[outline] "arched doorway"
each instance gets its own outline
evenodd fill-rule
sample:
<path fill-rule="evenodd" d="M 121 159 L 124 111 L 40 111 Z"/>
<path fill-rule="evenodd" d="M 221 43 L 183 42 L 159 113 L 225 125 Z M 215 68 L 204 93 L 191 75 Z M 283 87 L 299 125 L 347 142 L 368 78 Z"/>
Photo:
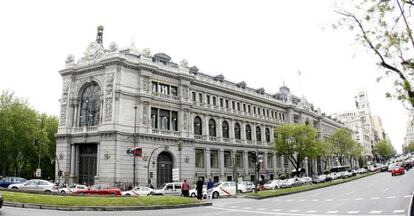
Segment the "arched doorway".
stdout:
<path fill-rule="evenodd" d="M 159 154 L 157 160 L 157 187 L 159 187 L 163 184 L 165 183 L 172 182 L 172 177 L 173 161 L 172 156 L 167 152 L 163 152 Z"/>

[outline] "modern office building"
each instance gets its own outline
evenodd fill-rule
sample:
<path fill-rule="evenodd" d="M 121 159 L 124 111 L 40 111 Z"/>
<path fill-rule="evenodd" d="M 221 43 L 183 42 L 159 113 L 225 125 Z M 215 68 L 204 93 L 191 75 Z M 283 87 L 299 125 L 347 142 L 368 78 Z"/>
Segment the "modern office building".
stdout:
<path fill-rule="evenodd" d="M 250 152 L 258 152 L 264 156 L 260 175 L 266 178 L 274 178 L 285 172 L 290 173 L 292 169 L 288 162 L 274 152 L 274 135 L 273 128 L 285 123 L 303 123 L 311 125 L 319 129 L 321 138 L 328 137 L 338 128 L 345 127 L 341 123 L 326 116 L 304 99 L 294 96 L 285 85 L 275 94 L 266 93 L 263 88 L 255 89 L 248 87 L 245 82 L 231 83 L 222 75 L 211 76 L 201 72 L 196 66 L 189 67 L 185 59 L 178 64 L 171 61 L 171 57 L 163 53 L 151 54 L 149 49 L 139 50 L 133 45 L 124 49 L 119 49 L 116 43 L 111 43 L 106 50 L 103 45 L 103 28 L 98 28 L 97 40 L 88 45 L 83 57 L 76 61 L 73 55 L 68 55 L 65 68 L 59 71 L 63 80 L 63 85 L 56 152 L 66 181 L 90 184 L 97 183 L 133 183 L 135 177 L 138 184 L 146 184 L 149 180 L 155 186 L 178 179 L 193 182 L 199 177 L 211 177 L 215 180 L 233 180 L 233 161 L 236 154 L 240 155 L 240 164 L 236 171 L 245 179 L 250 180 L 256 178 Z M 142 157 L 135 159 L 135 173 L 133 157 L 127 155 L 127 150 L 135 146 L 142 148 Z"/>

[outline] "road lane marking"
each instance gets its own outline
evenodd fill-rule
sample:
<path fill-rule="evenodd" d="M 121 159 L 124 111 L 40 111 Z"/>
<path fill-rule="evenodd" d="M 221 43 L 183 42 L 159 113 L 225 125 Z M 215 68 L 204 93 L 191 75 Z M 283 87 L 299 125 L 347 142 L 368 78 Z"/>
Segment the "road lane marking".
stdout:
<path fill-rule="evenodd" d="M 299 210 L 290 210 L 289 212 L 296 213 L 294 212 L 299 212 Z"/>
<path fill-rule="evenodd" d="M 317 202 L 320 200 L 318 199 L 313 199 L 315 200 L 311 200 Z"/>
<path fill-rule="evenodd" d="M 393 199 L 397 197 L 394 196 L 390 196 L 385 198 L 389 199 Z"/>
<path fill-rule="evenodd" d="M 381 211 L 371 211 L 368 213 L 373 214 L 378 214 L 383 212 Z"/>
<path fill-rule="evenodd" d="M 274 201 L 281 201 L 281 199 L 274 199 Z"/>
<path fill-rule="evenodd" d="M 412 196 L 410 195 L 405 195 L 404 198 L 410 198 Z"/>
<path fill-rule="evenodd" d="M 353 191 L 346 193 L 346 195 L 349 195 L 354 193 L 356 191 Z"/>
<path fill-rule="evenodd" d="M 290 199 L 288 200 L 285 201 L 287 202 L 291 202 L 295 200 Z"/>
<path fill-rule="evenodd" d="M 333 201 L 333 199 L 326 199 L 325 201 L 329 202 Z"/>
<path fill-rule="evenodd" d="M 242 209 L 249 210 L 253 208 L 250 207 L 245 207 Z"/>
<path fill-rule="evenodd" d="M 277 212 L 278 211 L 282 211 L 282 209 L 273 209 L 271 210 Z"/>
<path fill-rule="evenodd" d="M 303 202 L 307 200 L 305 199 L 301 199 L 297 201 Z"/>
<path fill-rule="evenodd" d="M 375 200 L 379 199 L 379 197 L 371 197 L 371 200 Z"/>
<path fill-rule="evenodd" d="M 333 211 L 327 211 L 326 213 L 330 214 L 334 214 L 339 212 L 336 210 L 331 210 Z"/>
<path fill-rule="evenodd" d="M 389 188 L 386 188 L 381 192 L 385 192 L 389 190 Z"/>
<path fill-rule="evenodd" d="M 363 198 L 355 198 L 355 200 L 363 200 Z"/>
<path fill-rule="evenodd" d="M 349 211 L 346 213 L 351 214 L 357 214 L 361 211 Z"/>
<path fill-rule="evenodd" d="M 258 208 L 257 210 L 261 211 L 268 210 L 266 208 Z"/>
<path fill-rule="evenodd" d="M 229 208 L 238 208 L 238 206 L 229 206 Z"/>
<path fill-rule="evenodd" d="M 306 213 L 315 213 L 319 211 L 314 210 L 308 210 L 310 211 L 306 211 Z"/>
<path fill-rule="evenodd" d="M 404 213 L 404 210 L 394 210 L 393 213 Z"/>

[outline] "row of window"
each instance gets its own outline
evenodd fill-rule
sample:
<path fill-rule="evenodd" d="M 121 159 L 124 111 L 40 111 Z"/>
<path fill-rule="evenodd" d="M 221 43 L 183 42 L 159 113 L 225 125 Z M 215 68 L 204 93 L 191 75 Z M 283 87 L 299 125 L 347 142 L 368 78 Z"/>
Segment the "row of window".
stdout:
<path fill-rule="evenodd" d="M 205 95 L 205 99 L 206 101 L 204 103 L 204 97 L 203 93 L 198 93 L 193 91 L 192 94 L 192 100 L 193 102 L 197 102 L 201 104 L 205 103 L 209 105 L 218 106 L 222 108 L 230 109 L 239 111 L 243 111 L 244 113 L 255 114 L 275 119 L 277 119 L 285 121 L 285 114 L 280 112 L 275 111 L 264 108 L 257 107 L 253 105 L 238 102 L 231 100 L 209 95 Z"/>
<path fill-rule="evenodd" d="M 195 152 L 195 164 L 196 168 L 205 168 L 205 150 L 203 149 L 196 149 Z M 210 150 L 210 167 L 214 169 L 215 168 L 219 168 L 219 150 Z M 234 158 L 232 160 L 231 152 L 230 150 L 226 150 L 223 152 L 224 156 L 223 160 L 225 169 L 226 168 L 232 168 L 233 164 Z M 246 153 L 239 151 L 235 154 L 238 154 L 240 158 L 240 161 L 238 165 L 238 168 L 244 168 L 244 157 L 242 156 Z M 273 168 L 273 154 L 267 154 L 267 167 L 269 168 Z M 252 161 L 252 154 L 248 154 L 248 159 L 247 157 L 249 169 L 250 168 L 254 168 L 256 166 L 255 165 Z"/>
<path fill-rule="evenodd" d="M 177 86 L 173 86 L 173 85 L 156 82 L 152 82 L 152 92 L 156 92 L 161 94 L 168 95 L 178 96 L 178 93 Z"/>
<path fill-rule="evenodd" d="M 175 111 L 168 110 L 155 108 L 151 108 L 151 124 L 152 128 L 157 128 L 161 129 L 166 130 L 178 131 L 178 113 Z"/>
<path fill-rule="evenodd" d="M 197 115 L 194 119 L 194 135 L 203 135 L 202 125 L 202 119 L 198 116 Z M 216 121 L 212 118 L 210 118 L 208 124 L 208 136 L 212 137 L 216 137 L 217 136 L 217 132 Z M 229 129 L 229 124 L 228 122 L 224 120 L 221 124 L 221 130 L 222 134 L 221 134 L 223 138 L 230 138 L 229 133 L 230 127 Z M 239 140 L 242 138 L 241 135 L 241 129 L 240 124 L 236 122 L 233 127 L 234 127 L 234 138 Z M 251 127 L 248 123 L 245 128 L 245 139 L 251 141 L 252 139 L 252 131 Z M 261 128 L 257 125 L 255 129 L 256 135 L 256 140 L 260 142 L 261 140 L 262 142 L 262 135 Z M 265 140 L 266 142 L 270 142 L 270 130 L 269 128 L 265 128 Z"/>

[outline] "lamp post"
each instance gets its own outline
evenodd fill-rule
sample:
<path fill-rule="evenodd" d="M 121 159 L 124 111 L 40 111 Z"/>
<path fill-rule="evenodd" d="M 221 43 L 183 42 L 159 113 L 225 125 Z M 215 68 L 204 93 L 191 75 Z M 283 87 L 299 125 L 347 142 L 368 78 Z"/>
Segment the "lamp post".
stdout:
<path fill-rule="evenodd" d="M 181 152 L 182 153 L 183 142 L 180 138 L 178 141 L 177 148 L 178 146 L 179 156 L 179 180 L 181 183 L 181 164 L 182 156 Z"/>
<path fill-rule="evenodd" d="M 137 112 L 136 114 L 137 109 L 137 105 L 135 103 L 134 108 L 134 132 L 133 137 L 134 147 L 136 147 L 136 118 Z M 136 181 L 136 157 L 134 154 L 133 159 L 133 186 L 135 187 L 137 182 Z"/>

